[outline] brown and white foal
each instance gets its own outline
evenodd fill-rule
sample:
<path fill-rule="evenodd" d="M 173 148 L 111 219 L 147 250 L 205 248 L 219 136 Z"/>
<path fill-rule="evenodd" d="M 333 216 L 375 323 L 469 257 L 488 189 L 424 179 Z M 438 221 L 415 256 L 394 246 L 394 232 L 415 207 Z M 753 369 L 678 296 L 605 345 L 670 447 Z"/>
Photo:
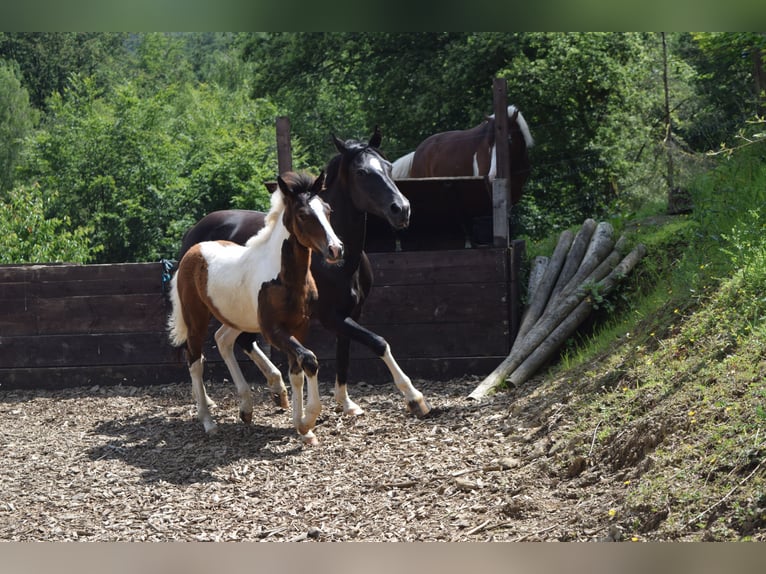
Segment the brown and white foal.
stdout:
<path fill-rule="evenodd" d="M 315 355 L 302 344 L 309 327 L 308 303 L 316 294 L 316 287 L 309 269 L 312 249 L 320 252 L 330 264 L 343 257 L 343 245 L 329 223 L 329 207 L 317 194 L 324 184 L 324 172 L 316 179 L 304 173 L 285 172 L 278 180 L 278 189 L 273 193 L 265 227 L 243 246 L 227 241 L 206 241 L 193 246 L 183 257 L 171 282 L 172 312 L 168 321 L 171 343 L 175 346 L 186 345 L 193 392 L 198 408 L 198 417 L 209 434 L 217 428 L 208 408 L 212 403 L 204 389 L 202 348 L 212 315 L 223 324 L 215 333 L 215 341 L 238 390 L 240 418 L 247 423 L 251 423 L 253 407 L 252 393 L 235 359 L 233 345 L 240 332 L 261 333 L 269 343 L 287 354 L 292 391 L 293 423 L 306 444 L 316 444 L 317 440 L 312 430 L 321 411 L 317 377 L 318 363 Z M 304 372 L 308 379 L 307 405 L 304 415 L 303 398 Z M 286 407 L 286 391 L 280 379 L 283 401 Z"/>

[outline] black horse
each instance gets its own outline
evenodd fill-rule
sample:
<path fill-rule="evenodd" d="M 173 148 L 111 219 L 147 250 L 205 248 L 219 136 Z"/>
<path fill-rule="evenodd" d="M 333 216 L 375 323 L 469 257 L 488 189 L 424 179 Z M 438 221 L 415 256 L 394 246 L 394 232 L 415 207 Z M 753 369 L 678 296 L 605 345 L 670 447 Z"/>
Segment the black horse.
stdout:
<path fill-rule="evenodd" d="M 331 225 L 344 244 L 345 256 L 341 263 L 329 264 L 320 256 L 312 256 L 311 269 L 318 291 L 318 298 L 311 304 L 311 315 L 336 336 L 336 364 L 335 399 L 346 414 L 361 415 L 364 411 L 349 398 L 347 388 L 350 340 L 365 345 L 384 361 L 393 376 L 395 385 L 404 395 L 407 409 L 419 417 L 427 415 L 432 408 L 396 362 L 385 339 L 358 324 L 363 304 L 370 292 L 373 282 L 372 266 L 363 250 L 368 213 L 381 217 L 395 229 L 403 229 L 409 225 L 410 203 L 401 193 L 391 178 L 391 164 L 380 152 L 381 135 L 377 128 L 368 143 L 352 140 L 343 141 L 332 136 L 339 154 L 331 159 L 326 169 L 325 189 L 321 196 L 332 208 Z M 225 239 L 243 244 L 263 227 L 264 214 L 256 211 L 238 210 L 223 210 L 208 214 L 185 233 L 178 259 L 193 245 L 201 241 Z M 255 335 L 243 332 L 236 341 L 256 364 L 267 379 L 270 390 L 276 396 L 285 388 L 279 371 L 257 347 Z"/>

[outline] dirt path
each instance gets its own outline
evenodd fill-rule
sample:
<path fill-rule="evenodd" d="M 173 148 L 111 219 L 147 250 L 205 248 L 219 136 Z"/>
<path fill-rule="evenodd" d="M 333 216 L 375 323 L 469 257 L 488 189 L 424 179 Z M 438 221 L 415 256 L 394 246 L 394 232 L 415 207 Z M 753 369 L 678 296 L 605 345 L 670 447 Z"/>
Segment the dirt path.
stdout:
<path fill-rule="evenodd" d="M 444 541 L 530 540 L 595 540 L 623 536 L 612 520 L 625 490 L 620 477 L 606 476 L 570 455 L 555 435 L 567 426 L 566 396 L 532 397 L 533 384 L 523 394 L 502 393 L 481 404 L 466 399 L 477 379 L 445 382 L 415 381 L 437 410 L 434 416 L 422 421 L 408 416 L 393 385 L 354 385 L 349 392 L 367 412 L 355 420 L 335 411 L 328 387 L 322 386 L 324 412 L 316 432 L 321 444 L 313 448 L 301 447 L 287 414 L 267 404 L 264 389 L 258 389 L 254 424 L 248 427 L 238 421 L 233 384 L 208 385 L 210 396 L 219 403 L 213 413 L 220 425 L 218 436 L 206 437 L 196 419 L 187 382 L 147 388 L 99 387 L 46 391 L 0 391 L 0 539 L 18 541 L 46 540 L 141 541 L 197 540 Z"/>

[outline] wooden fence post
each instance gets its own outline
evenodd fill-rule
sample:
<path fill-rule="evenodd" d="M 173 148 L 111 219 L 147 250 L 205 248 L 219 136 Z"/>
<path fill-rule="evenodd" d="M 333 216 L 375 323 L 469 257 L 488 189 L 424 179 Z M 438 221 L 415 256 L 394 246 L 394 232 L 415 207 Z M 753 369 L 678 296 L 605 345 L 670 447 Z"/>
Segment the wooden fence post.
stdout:
<path fill-rule="evenodd" d="M 495 138 L 497 165 L 497 173 L 492 185 L 493 221 L 493 239 L 495 247 L 508 247 L 510 239 L 509 214 L 510 205 L 510 193 L 509 184 L 510 164 L 508 134 L 507 101 L 507 81 L 503 78 L 495 78 L 493 82 L 493 108 L 495 116 Z"/>
<path fill-rule="evenodd" d="M 522 313 L 520 284 L 522 279 L 522 264 L 526 257 L 526 249 L 524 240 L 511 240 L 510 259 L 509 306 L 509 329 L 510 327 L 509 339 L 511 346 L 515 340 L 521 323 L 521 317 Z"/>
<path fill-rule="evenodd" d="M 278 172 L 281 173 L 292 170 L 292 154 L 290 132 L 290 121 L 288 116 L 279 116 L 276 121 L 277 158 L 278 162 Z"/>

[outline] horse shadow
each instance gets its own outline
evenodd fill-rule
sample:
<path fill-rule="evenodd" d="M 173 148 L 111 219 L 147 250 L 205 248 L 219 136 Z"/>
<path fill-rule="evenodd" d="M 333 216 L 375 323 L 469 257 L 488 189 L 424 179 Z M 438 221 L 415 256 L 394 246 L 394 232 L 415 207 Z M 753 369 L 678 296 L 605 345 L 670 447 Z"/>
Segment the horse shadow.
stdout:
<path fill-rule="evenodd" d="M 89 449 L 86 454 L 92 461 L 117 460 L 141 470 L 140 477 L 145 483 L 166 482 L 180 485 L 196 483 L 220 482 L 224 479 L 216 475 L 216 471 L 238 461 L 257 460 L 276 461 L 300 454 L 302 448 L 292 427 L 253 423 L 247 426 L 238 421 L 219 420 L 217 434 L 207 436 L 196 417 L 169 417 L 165 415 L 139 414 L 118 420 L 104 421 L 94 427 L 91 433 L 107 437 L 106 441 Z"/>

